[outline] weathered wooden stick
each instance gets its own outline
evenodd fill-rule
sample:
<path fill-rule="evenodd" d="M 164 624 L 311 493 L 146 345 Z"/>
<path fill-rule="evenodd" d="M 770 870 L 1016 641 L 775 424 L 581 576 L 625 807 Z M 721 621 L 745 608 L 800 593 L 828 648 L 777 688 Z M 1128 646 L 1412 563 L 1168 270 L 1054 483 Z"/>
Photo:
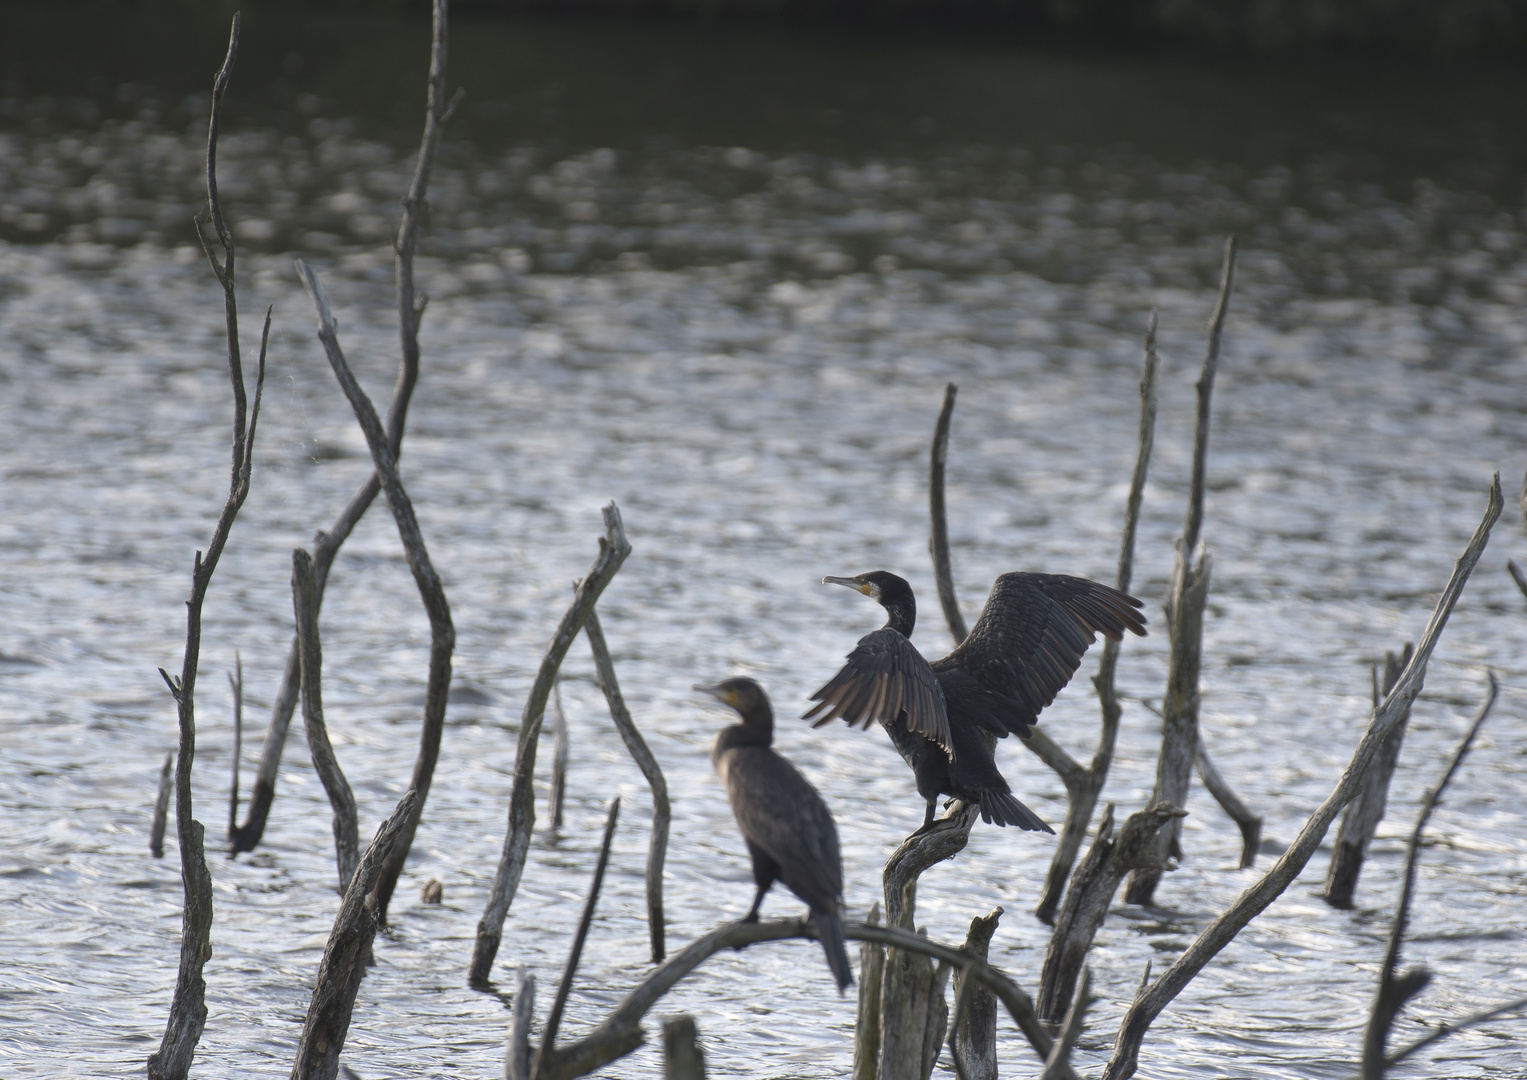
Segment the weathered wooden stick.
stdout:
<path fill-rule="evenodd" d="M 933 560 L 938 595 L 947 624 L 956 646 L 962 643 L 968 632 L 959 607 L 953 583 L 945 501 L 945 471 L 952 414 L 958 389 L 953 382 L 946 385 L 943 403 L 935 428 L 930 457 L 930 476 L 929 489 L 931 522 L 930 551 Z"/>
<path fill-rule="evenodd" d="M 568 729 L 560 695 L 560 678 L 554 685 L 550 701 L 552 709 L 552 726 L 554 741 L 552 772 L 548 792 L 548 813 L 551 820 L 551 827 L 554 833 L 561 828 L 563 821 L 569 748 Z"/>
<path fill-rule="evenodd" d="M 996 1052 L 996 1003 L 989 991 L 979 987 L 974 979 L 967 978 L 963 970 L 954 974 L 955 1002 L 949 1024 L 949 1046 L 951 1058 L 959 1080 L 996 1080 L 998 1074 Z M 990 942 L 1003 912 L 1000 906 L 986 915 L 973 918 L 962 951 L 982 961 L 987 960 Z"/>
<path fill-rule="evenodd" d="M 419 794 L 413 819 L 406 823 L 398 842 L 391 846 L 377 888 L 379 920 L 385 925 L 388 905 L 411 845 L 429 790 L 438 756 L 449 692 L 454 633 L 449 605 L 439 578 L 431 562 L 411 502 L 402 483 L 388 437 L 371 402 L 352 373 L 338 341 L 337 326 L 318 278 L 300 258 L 296 267 L 320 318 L 319 336 L 336 377 L 346 395 L 364 433 L 405 550 L 406 557 L 431 626 L 430 661 L 420 745 L 409 786 Z M 437 6 L 437 21 L 443 18 L 443 6 Z"/>
<path fill-rule="evenodd" d="M 1498 473 L 1491 484 L 1486 513 L 1457 563 L 1410 661 L 1394 688 L 1374 711 L 1367 729 L 1334 790 L 1308 820 L 1293 843 L 1268 872 L 1208 926 L 1154 984 L 1140 992 L 1123 1019 L 1105 1075 L 1106 1080 L 1127 1080 L 1137 1069 L 1140 1046 L 1152 1022 L 1213 957 L 1282 893 L 1303 869 L 1338 813 L 1359 789 L 1364 774 L 1379 746 L 1422 687 L 1429 659 L 1453 609 L 1486 544 L 1504 505 Z"/>
<path fill-rule="evenodd" d="M 1414 967 L 1396 977 L 1409 915 L 1422 836 L 1431 815 L 1446 788 L 1461 765 L 1483 723 L 1490 713 L 1498 696 L 1499 684 L 1492 670 L 1488 675 L 1489 689 L 1486 697 L 1438 784 L 1428 792 L 1407 846 L 1407 856 L 1400 897 L 1393 922 L 1365 1037 L 1361 1073 L 1362 1080 L 1383 1080 L 1386 1064 L 1385 1053 L 1388 1036 L 1396 1018 L 1407 1002 L 1430 982 L 1431 974 L 1424 966 Z"/>
<path fill-rule="evenodd" d="M 690 943 L 649 974 L 592 1032 L 577 1042 L 560 1047 L 543 1062 L 539 1080 L 570 1080 L 594 1071 L 634 1050 L 645 1041 L 639 1021 L 665 993 L 712 955 L 726 949 L 741 949 L 758 943 L 801 938 L 817 940 L 818 928 L 810 920 L 771 920 L 748 923 L 739 921 L 726 923 Z M 1037 1017 L 1027 994 L 1002 973 L 956 948 L 931 941 L 919 934 L 895 928 L 852 923 L 843 926 L 846 939 L 872 942 L 922 953 L 947 962 L 995 993 L 1042 1061 L 1050 1054 L 1054 1041 Z M 1066 1072 L 1066 1080 L 1075 1080 L 1074 1073 Z"/>
<path fill-rule="evenodd" d="M 435 4 L 426 122 L 412 184 L 404 205 L 395 254 L 402 357 L 387 417 L 387 440 L 395 461 L 401 454 L 407 412 L 419 373 L 418 329 L 424 306 L 416 302 L 413 278 L 413 261 L 419 220 L 443 126 L 451 110 L 441 104 L 445 67 L 447 12 L 445 0 Z M 262 837 L 275 795 L 275 783 L 288 731 L 299 696 L 299 643 L 294 633 L 282 682 L 277 691 L 244 826 L 229 830 L 230 853 L 252 851 Z M 317 603 L 321 607 L 329 571 L 339 550 L 382 489 L 381 477 L 374 470 L 327 531 L 320 530 L 314 538 L 313 555 Z"/>
<path fill-rule="evenodd" d="M 475 986 L 486 985 L 500 943 L 503 923 L 514 897 L 525 864 L 534 823 L 534 768 L 538 742 L 547 699 L 566 651 L 585 624 L 598 599 L 631 551 L 617 508 L 613 502 L 603 509 L 606 534 L 600 540 L 600 552 L 588 574 L 579 583 L 573 603 L 564 615 L 547 650 L 523 710 L 518 741 L 514 783 L 510 801 L 508 827 L 499 866 L 483 916 L 479 921 L 468 981 Z"/>
<path fill-rule="evenodd" d="M 237 827 L 242 740 L 242 707 L 243 703 L 241 654 L 236 651 L 236 671 L 227 673 L 233 700 L 233 746 L 231 758 L 231 771 L 228 834 L 231 838 Z"/>
<path fill-rule="evenodd" d="M 374 890 L 389 848 L 398 841 L 409 817 L 417 811 L 418 794 L 411 790 L 406 793 L 366 849 L 346 889 L 321 962 L 290 1080 L 334 1080 L 339 1071 L 339 1058 L 350 1025 L 357 993 L 365 973 L 378 925 Z"/>
<path fill-rule="evenodd" d="M 1086 1010 L 1097 999 L 1090 991 L 1090 968 L 1084 966 L 1081 972 L 1080 981 L 1063 1021 L 1059 1034 L 1039 1080 L 1058 1080 L 1069 1067 L 1069 1058 L 1084 1028 Z"/>
<path fill-rule="evenodd" d="M 1408 709 L 1398 720 L 1380 747 L 1369 767 L 1360 791 L 1344 810 L 1333 849 L 1323 899 L 1333 907 L 1345 910 L 1353 908 L 1355 891 L 1368 848 L 1385 813 L 1389 785 L 1401 751 L 1409 717 Z M 1374 673 L 1373 700 L 1375 707 L 1392 689 L 1413 653 L 1413 644 L 1407 643 L 1401 656 L 1386 651 L 1382 683 L 1375 664 Z"/>
<path fill-rule="evenodd" d="M 1172 584 L 1166 610 L 1171 648 L 1167 691 L 1163 700 L 1163 738 L 1152 801 L 1185 807 L 1197 749 L 1203 617 L 1213 564 L 1201 541 L 1206 485 L 1206 461 L 1210 428 L 1212 392 L 1219 358 L 1222 331 L 1234 282 L 1237 239 L 1233 235 L 1227 239 L 1219 293 L 1210 322 L 1205 359 L 1197 386 L 1198 408 L 1187 515 L 1182 536 L 1178 539 Z M 1175 821 L 1162 831 L 1158 840 L 1161 869 L 1141 870 L 1132 875 L 1125 896 L 1132 903 L 1150 905 L 1168 859 L 1181 857 L 1180 824 Z"/>
<path fill-rule="evenodd" d="M 1507 564 L 1508 570 L 1524 596 L 1527 596 L 1527 575 L 1514 560 L 1508 559 Z"/>
<path fill-rule="evenodd" d="M 694 1017 L 687 1014 L 680 1014 L 664 1019 L 664 1048 L 665 1080 L 705 1080 L 704 1053 L 697 1043 L 698 1032 Z"/>
<path fill-rule="evenodd" d="M 531 1072 L 532 1080 L 539 1075 L 542 1061 L 548 1052 L 554 1051 L 564 1009 L 590 928 L 607 866 L 621 802 L 617 795 L 610 804 L 602 843 L 591 884 L 574 938 L 572 946 L 548 1016 L 539 1048 L 535 1054 Z"/>
<path fill-rule="evenodd" d="M 1043 922 L 1052 926 L 1070 874 L 1110 770 L 1116 744 L 1122 710 L 1116 688 L 1115 675 L 1121 643 L 1105 639 L 1097 673 L 1092 680 L 1098 694 L 1101 711 L 1101 734 L 1092 762 L 1075 785 L 1067 781 L 1068 808 L 1035 915 Z M 1157 376 L 1158 358 L 1155 346 L 1158 313 L 1153 309 L 1147 323 L 1144 342 L 1144 360 L 1139 389 L 1141 402 L 1137 456 L 1128 497 L 1119 554 L 1116 587 L 1127 594 L 1131 588 L 1135 543 L 1152 450 L 1157 406 Z"/>
<path fill-rule="evenodd" d="M 187 633 L 181 674 L 178 679 L 159 669 L 177 705 L 179 742 L 175 773 L 176 816 L 184 895 L 181 950 L 171 1008 L 159 1050 L 148 1058 L 149 1080 L 185 1080 L 206 1020 L 204 965 L 211 954 L 210 933 L 213 919 L 212 880 L 205 861 L 204 827 L 194 818 L 191 781 L 196 741 L 194 698 L 199 659 L 203 602 L 236 518 L 250 491 L 253 451 L 265 376 L 271 310 L 267 310 L 261 339 L 256 386 L 252 403 L 248 400 L 241 358 L 235 287 L 235 248 L 220 211 L 215 170 L 219 111 L 237 53 L 241 20 L 234 14 L 227 53 L 214 82 L 207 151 L 208 214 L 224 253 L 220 264 L 199 222 L 196 230 L 224 295 L 228 366 L 234 401 L 231 475 L 228 493 L 205 555 L 199 550 L 194 558 L 191 593 L 187 601 Z"/>
<path fill-rule="evenodd" d="M 1453 1023 L 1445 1023 L 1386 1059 L 1386 1066 L 1401 1063 L 1421 1050 L 1453 1034 L 1490 1021 L 1504 1015 L 1527 1009 L 1527 997 L 1522 997 L 1471 1015 Z"/>
<path fill-rule="evenodd" d="M 505 1080 L 531 1080 L 532 1053 L 530 1035 L 534 1012 L 535 984 L 534 976 L 527 974 L 526 969 L 521 965 L 517 991 L 514 1000 L 509 1038 L 506 1053 Z"/>
<path fill-rule="evenodd" d="M 151 826 L 150 846 L 152 857 L 163 858 L 163 842 L 166 830 L 169 804 L 173 789 L 172 769 L 174 757 L 173 753 L 166 753 L 161 771 Z"/>
<path fill-rule="evenodd" d="M 1130 870 L 1149 866 L 1159 858 L 1155 837 L 1166 824 L 1183 816 L 1186 811 L 1164 804 L 1153 805 L 1128 817 L 1116 840 L 1113 835 L 1113 806 L 1110 802 L 1106 808 L 1093 845 L 1072 878 L 1047 951 L 1036 1006 L 1042 1021 L 1058 1024 L 1075 997 L 1075 988 L 1089 951 L 1121 881 Z"/>
<path fill-rule="evenodd" d="M 912 834 L 890 856 L 882 874 L 887 926 L 911 930 L 915 917 L 915 891 L 918 878 L 926 869 L 959 853 L 968 843 L 970 830 L 979 816 L 979 807 L 956 801 L 950 811 L 929 828 Z"/>
<path fill-rule="evenodd" d="M 1233 790 L 1214 764 L 1205 747 L 1201 732 L 1195 752 L 1195 763 L 1199 774 L 1206 788 L 1225 812 L 1237 825 L 1242 833 L 1243 845 L 1240 868 L 1245 869 L 1254 866 L 1256 856 L 1260 847 L 1263 818 L 1255 814 Z"/>
<path fill-rule="evenodd" d="M 339 765 L 328 735 L 323 714 L 321 693 L 322 671 L 321 644 L 317 623 L 316 592 L 311 556 L 303 548 L 293 550 L 293 572 L 292 585 L 295 619 L 300 644 L 301 690 L 304 720 L 311 757 L 331 804 L 339 892 L 344 895 L 359 862 L 358 815 L 354 795 Z"/>
<path fill-rule="evenodd" d="M 595 660 L 597 681 L 607 700 L 613 721 L 626 747 L 649 784 L 653 801 L 653 820 L 646 871 L 646 888 L 652 963 L 661 963 L 665 957 L 665 923 L 663 899 L 663 873 L 671 819 L 671 809 L 665 778 L 659 765 L 638 730 L 620 691 L 613 664 L 596 609 L 591 609 L 583 629 Z"/>
<path fill-rule="evenodd" d="M 855 1047 L 852 1080 L 876 1080 L 880 1043 L 880 1006 L 885 954 L 884 946 L 864 940 L 860 945 L 861 957 L 858 1007 L 855 1031 Z M 865 920 L 865 926 L 878 926 L 880 908 L 877 901 L 872 907 Z"/>

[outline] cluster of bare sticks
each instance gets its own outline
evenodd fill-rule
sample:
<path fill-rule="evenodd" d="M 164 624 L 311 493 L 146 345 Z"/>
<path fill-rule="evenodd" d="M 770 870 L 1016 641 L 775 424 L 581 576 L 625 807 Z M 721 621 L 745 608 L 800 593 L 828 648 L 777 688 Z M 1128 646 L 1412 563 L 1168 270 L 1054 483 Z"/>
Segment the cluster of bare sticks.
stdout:
<path fill-rule="evenodd" d="M 402 359 L 385 424 L 349 369 L 322 283 L 300 259 L 296 269 L 317 311 L 319 339 L 370 447 L 374 471 L 330 528 L 293 555 L 294 638 L 270 722 L 246 822 L 238 825 L 238 752 L 235 748 L 228 836 L 230 856 L 255 849 L 266 827 L 288 728 L 299 699 L 312 757 L 332 805 L 340 907 L 317 977 L 292 1076 L 335 1078 L 359 987 L 426 802 L 440 746 L 455 642 L 450 610 L 398 472 L 408 403 L 419 373 L 418 333 L 427 298 L 414 290 L 413 255 L 436 149 L 456 101 L 445 98 L 447 0 L 435 0 L 424 132 L 396 243 L 396 276 Z M 963 945 L 940 944 L 916 929 L 916 888 L 924 870 L 963 851 L 980 808 L 958 799 L 894 850 L 884 869 L 884 924 L 878 903 L 865 921 L 844 923 L 843 936 L 862 943 L 854 1080 L 927 1080 L 946 1046 L 959 1080 L 995 1080 L 998 1001 L 1051 1079 L 1077 1075 L 1069 1061 L 1093 999 L 1086 957 L 1126 874 L 1129 901 L 1149 905 L 1160 877 L 1183 857 L 1180 830 L 1193 769 L 1244 834 L 1243 868 L 1259 854 L 1261 823 L 1227 785 L 1206 752 L 1198 708 L 1204 615 L 1212 562 L 1201 536 L 1211 395 L 1234 277 L 1236 244 L 1229 240 L 1201 378 L 1188 510 L 1166 606 L 1170 648 L 1156 786 L 1151 800 L 1116 827 L 1113 803 L 1092 826 L 1115 751 L 1122 709 L 1114 678 L 1120 644 L 1107 642 L 1094 681 L 1101 707 L 1101 733 L 1090 765 L 1083 765 L 1037 728 L 1025 742 L 1064 782 L 1069 806 L 1036 915 L 1054 928 L 1035 999 L 985 958 L 1003 910 L 974 916 Z M 536 1036 L 534 976 L 520 969 L 507 1042 L 504 1076 L 521 1080 L 563 1080 L 588 1074 L 643 1044 L 642 1018 L 670 988 L 718 951 L 822 934 L 816 920 L 744 921 L 719 925 L 667 957 L 661 881 L 671 815 L 664 776 L 624 703 L 595 606 L 631 550 L 617 508 L 606 506 L 598 554 L 552 637 L 523 710 L 504 849 L 466 973 L 470 985 L 488 988 L 504 922 L 524 870 L 535 819 L 533 777 L 544 713 L 551 702 L 556 735 L 551 804 L 552 829 L 559 828 L 568 744 L 556 688 L 560 664 L 580 632 L 588 641 L 615 726 L 651 787 L 654 808 L 646 876 L 652 969 L 594 1029 L 569 1044 L 556 1039 L 601 887 L 620 807 L 613 802 L 583 913 L 551 1007 Z M 335 555 L 377 495 L 385 492 L 432 630 L 420 747 L 409 789 L 363 852 L 354 798 L 330 747 L 322 712 L 318 612 Z M 1498 475 L 1490 486 L 1486 511 L 1418 640 L 1376 672 L 1369 724 L 1339 780 L 1271 869 L 1214 919 L 1158 978 L 1147 969 L 1118 1029 L 1105 1077 L 1133 1076 L 1151 1023 L 1215 956 L 1294 881 L 1343 810 L 1325 897 L 1332 905 L 1350 908 L 1364 853 L 1383 813 L 1390 774 L 1431 654 L 1503 508 Z M 195 747 L 194 699 L 203 600 L 250 483 L 271 312 L 266 313 L 252 403 L 245 387 L 237 319 L 234 242 L 219 208 L 215 168 L 219 111 L 238 51 L 239 17 L 235 15 L 226 58 L 215 79 L 207 148 L 208 206 L 196 229 L 225 297 L 229 367 L 235 406 L 230 490 L 206 552 L 195 555 L 182 675 L 163 674 L 179 712 L 179 757 L 163 765 L 151 845 L 159 856 L 173 790 L 185 896 L 180 966 L 166 1032 L 148 1067 L 153 1078 L 185 1078 L 206 1022 L 202 968 L 209 956 L 213 906 L 201 824 L 192 815 L 190 779 Z M 1410 839 L 1403 884 L 1361 1054 L 1361 1077 L 1369 1080 L 1451 1033 L 1527 1007 L 1526 997 L 1440 1027 L 1408 1046 L 1389 1051 L 1388 1033 L 1403 1007 L 1432 977 L 1424 967 L 1398 973 L 1423 829 L 1496 699 L 1493 673 L 1485 699 L 1446 772 L 1427 798 Z M 956 388 L 949 385 L 935 426 L 930 465 L 931 550 L 941 605 L 957 646 L 967 635 L 953 588 L 944 504 L 944 476 Z M 1127 592 L 1155 426 L 1157 365 L 1154 312 L 1145 331 L 1138 452 L 1125 517 L 1115 586 Z M 664 1025 L 668 1076 L 704 1076 L 694 1019 L 676 1016 Z M 236 748 L 241 737 L 242 665 L 233 676 Z M 1076 865 L 1089 828 L 1093 844 Z M 1527 575 L 1510 566 L 1526 594 Z"/>

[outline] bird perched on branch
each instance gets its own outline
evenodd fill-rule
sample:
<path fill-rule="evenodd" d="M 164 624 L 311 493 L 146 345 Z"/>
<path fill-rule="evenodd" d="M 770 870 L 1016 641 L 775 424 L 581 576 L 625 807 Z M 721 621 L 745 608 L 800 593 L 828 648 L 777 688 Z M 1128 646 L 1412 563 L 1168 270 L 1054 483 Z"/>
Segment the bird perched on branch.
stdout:
<path fill-rule="evenodd" d="M 711 759 L 726 788 L 731 808 L 749 850 L 757 892 L 744 922 L 756 921 L 765 894 L 777 879 L 808 904 L 840 994 L 854 981 L 842 929 L 842 870 L 838 836 L 833 816 L 817 791 L 797 769 L 772 749 L 773 711 L 764 689 L 751 678 L 738 677 L 710 686 L 693 687 L 739 712 L 742 721 L 718 732 L 712 744 Z"/>
<path fill-rule="evenodd" d="M 1136 598 L 1091 580 L 1061 575 L 1010 573 L 999 576 L 972 632 L 950 654 L 930 664 L 909 641 L 916 622 L 915 596 L 905 579 L 883 570 L 850 577 L 825 577 L 822 582 L 847 586 L 880 602 L 889 615 L 885 627 L 862 638 L 842 669 L 811 697 L 819 703 L 803 715 L 817 728 L 836 718 L 864 728 L 878 719 L 915 775 L 918 793 L 928 802 L 923 829 L 932 824 L 936 798 L 942 793 L 979 806 L 984 821 L 1038 831 L 1054 831 L 1016 798 L 995 765 L 993 739 L 1013 732 L 1026 739 L 1040 712 L 1069 681 L 1098 631 L 1117 642 L 1125 630 L 1144 636 L 1146 623 Z"/>

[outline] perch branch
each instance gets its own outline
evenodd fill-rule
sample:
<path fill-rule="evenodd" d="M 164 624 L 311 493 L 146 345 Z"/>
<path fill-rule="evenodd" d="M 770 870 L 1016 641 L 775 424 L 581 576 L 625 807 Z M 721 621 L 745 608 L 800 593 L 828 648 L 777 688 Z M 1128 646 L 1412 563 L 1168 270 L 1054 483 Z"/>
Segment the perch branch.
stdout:
<path fill-rule="evenodd" d="M 216 188 L 215 161 L 219 108 L 237 55 L 240 21 L 237 13 L 232 20 L 228 51 L 215 79 L 208 138 L 208 212 L 224 243 L 225 261 L 222 267 L 208 254 L 224 293 L 229 375 L 234 397 L 231 485 L 205 554 L 198 551 L 193 562 L 192 588 L 187 603 L 187 630 L 181 677 L 173 680 L 160 668 L 178 708 L 179 746 L 175 772 L 176 815 L 184 894 L 182 934 L 179 965 L 170 1013 L 159 1050 L 147 1059 L 150 1080 L 185 1080 L 206 1021 L 204 966 L 211 953 L 210 934 L 213 917 L 212 883 L 205 859 L 204 828 L 193 816 L 191 780 L 196 740 L 194 698 L 201 640 L 202 607 L 214 573 L 237 516 L 249 492 L 254 442 L 263 389 L 271 314 L 267 309 L 261 340 L 254 400 L 249 404 L 240 354 L 234 272 L 234 248 L 221 217 Z"/>
<path fill-rule="evenodd" d="M 671 809 L 665 778 L 659 765 L 638 730 L 620 691 L 613 662 L 604 637 L 596 608 L 591 610 L 583 628 L 594 658 L 598 683 L 606 698 L 613 721 L 625 745 L 649 784 L 653 801 L 653 819 L 646 870 L 646 888 L 650 939 L 653 963 L 661 963 L 665 957 L 665 925 L 662 881 L 671 817 Z"/>
<path fill-rule="evenodd" d="M 585 624 L 598 599 L 631 551 L 617 507 L 612 503 L 602 509 L 606 533 L 600 540 L 600 552 L 589 572 L 579 584 L 572 604 L 564 615 L 545 654 L 522 713 L 508 823 L 501 859 L 483 916 L 479 921 L 469 975 L 471 985 L 486 986 L 501 938 L 503 923 L 514 897 L 524 866 L 534 825 L 534 768 L 538 741 L 548 697 L 567 649 Z"/>
<path fill-rule="evenodd" d="M 1423 967 L 1412 968 L 1400 976 L 1396 974 L 1408 921 L 1422 836 L 1431 815 L 1470 749 L 1479 730 L 1493 708 L 1499 692 L 1498 681 L 1493 671 L 1488 673 L 1489 689 L 1486 697 L 1438 784 L 1428 792 L 1409 840 L 1400 897 L 1393 922 L 1365 1037 L 1361 1080 L 1382 1080 L 1385 1069 L 1385 1046 L 1394 1021 L 1407 1002 L 1430 981 L 1430 973 Z"/>
<path fill-rule="evenodd" d="M 1308 820 L 1291 846 L 1257 884 L 1248 889 L 1204 930 L 1156 982 L 1139 993 L 1122 1021 L 1104 1076 L 1108 1080 L 1122 1080 L 1135 1074 L 1141 1044 L 1152 1022 L 1212 958 L 1286 889 L 1307 863 L 1339 811 L 1356 794 L 1366 770 L 1380 744 L 1421 689 L 1430 657 L 1504 506 L 1497 473 L 1491 485 L 1485 515 L 1454 568 L 1412 657 L 1394 688 L 1373 711 L 1369 725 L 1334 790 Z"/>

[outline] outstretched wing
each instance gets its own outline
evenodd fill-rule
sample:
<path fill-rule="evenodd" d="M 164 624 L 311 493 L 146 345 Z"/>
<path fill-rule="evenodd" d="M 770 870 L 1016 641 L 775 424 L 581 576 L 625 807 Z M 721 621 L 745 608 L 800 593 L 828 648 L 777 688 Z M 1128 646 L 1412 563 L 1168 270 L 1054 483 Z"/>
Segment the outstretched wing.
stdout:
<path fill-rule="evenodd" d="M 905 636 L 893 629 L 883 628 L 862 638 L 842 669 L 810 698 L 819 703 L 803 715 L 817 728 L 839 717 L 849 724 L 867 728 L 876 719 L 889 726 L 899 723 L 936 743 L 949 754 L 951 745 L 946 707 L 940 684 L 930 665 Z"/>
<path fill-rule="evenodd" d="M 1098 632 L 1117 642 L 1126 630 L 1142 636 L 1146 633 L 1141 601 L 1106 585 L 1072 576 L 1029 573 L 1006 573 L 997 580 L 978 621 L 965 641 L 947 656 L 931 666 L 936 672 L 967 675 L 988 692 L 1005 699 L 1009 707 L 1001 713 L 1007 729 L 1023 736 L 1059 690 L 1068 683 Z"/>

